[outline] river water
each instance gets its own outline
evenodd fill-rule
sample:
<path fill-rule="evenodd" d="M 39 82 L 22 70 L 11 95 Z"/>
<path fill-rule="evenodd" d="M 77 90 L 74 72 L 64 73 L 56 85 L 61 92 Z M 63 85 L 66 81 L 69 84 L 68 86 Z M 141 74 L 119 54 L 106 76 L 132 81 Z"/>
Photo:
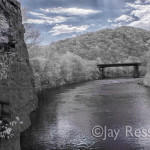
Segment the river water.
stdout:
<path fill-rule="evenodd" d="M 31 118 L 32 122 L 32 126 L 24 132 L 21 136 L 21 144 L 22 150 L 51 150 L 55 149 L 62 150 L 60 149 L 67 150 L 150 150 L 150 89 L 137 84 L 137 79 L 117 79 L 113 80 L 99 80 L 63 87 L 56 90 L 48 90 L 39 95 L 39 109 L 32 114 Z M 115 134 L 118 130 L 118 136 Z"/>

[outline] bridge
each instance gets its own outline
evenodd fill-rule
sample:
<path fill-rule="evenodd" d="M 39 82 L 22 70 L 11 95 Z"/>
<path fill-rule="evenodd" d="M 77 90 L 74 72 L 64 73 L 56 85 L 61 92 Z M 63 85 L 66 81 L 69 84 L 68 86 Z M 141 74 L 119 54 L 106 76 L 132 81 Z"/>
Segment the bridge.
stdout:
<path fill-rule="evenodd" d="M 105 78 L 105 73 L 104 69 L 108 67 L 125 67 L 130 66 L 128 67 L 133 66 L 134 68 L 133 77 L 135 78 L 139 78 L 140 74 L 139 73 L 139 65 L 140 67 L 141 63 L 121 63 L 119 64 L 98 64 L 97 66 L 101 72 L 102 74 L 102 78 Z"/>

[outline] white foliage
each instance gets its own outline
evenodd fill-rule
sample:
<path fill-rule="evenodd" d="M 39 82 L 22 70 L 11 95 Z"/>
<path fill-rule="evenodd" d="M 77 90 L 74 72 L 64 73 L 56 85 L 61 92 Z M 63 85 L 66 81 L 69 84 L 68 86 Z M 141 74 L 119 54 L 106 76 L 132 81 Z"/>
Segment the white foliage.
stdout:
<path fill-rule="evenodd" d="M 144 56 L 147 51 L 149 46 L 148 44 L 150 40 L 150 32 L 141 29 L 130 27 L 122 27 L 114 30 L 108 29 L 100 31 L 94 33 L 90 33 L 83 35 L 81 35 L 71 39 L 62 40 L 45 47 L 36 47 L 29 51 L 31 64 L 32 64 L 36 83 L 36 89 L 41 90 L 47 88 L 54 88 L 66 84 L 88 80 L 96 79 L 100 76 L 99 71 L 96 64 L 109 63 L 119 63 L 136 62 L 143 61 Z M 113 76 L 126 74 L 127 76 L 133 72 L 130 68 L 126 69 L 126 73 L 121 67 L 112 71 L 112 69 L 108 69 L 108 74 Z"/>

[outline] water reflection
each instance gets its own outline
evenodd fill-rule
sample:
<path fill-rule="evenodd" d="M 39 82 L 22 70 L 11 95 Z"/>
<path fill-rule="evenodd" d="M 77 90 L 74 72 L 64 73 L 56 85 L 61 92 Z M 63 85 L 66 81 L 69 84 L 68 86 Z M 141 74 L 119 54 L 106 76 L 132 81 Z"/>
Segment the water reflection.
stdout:
<path fill-rule="evenodd" d="M 26 131 L 22 134 L 21 139 L 22 150 L 39 150 L 62 149 L 66 150 L 69 149 L 82 150 L 86 149 L 111 150 L 141 150 L 143 147 L 148 150 L 150 149 L 150 137 L 141 137 L 137 138 L 133 137 L 125 137 L 124 131 L 126 126 L 132 126 L 133 129 L 141 129 L 143 128 L 150 129 L 150 91 L 149 89 L 137 84 L 134 79 L 119 79 L 121 80 L 116 80 L 94 81 L 66 87 L 64 87 L 54 91 L 46 91 L 39 96 L 39 110 L 32 115 L 32 126 Z M 111 137 L 104 141 L 100 138 L 94 138 L 92 135 L 92 128 L 96 125 L 107 126 L 107 128 L 114 129 L 120 129 L 121 131 L 116 141 L 114 141 Z"/>

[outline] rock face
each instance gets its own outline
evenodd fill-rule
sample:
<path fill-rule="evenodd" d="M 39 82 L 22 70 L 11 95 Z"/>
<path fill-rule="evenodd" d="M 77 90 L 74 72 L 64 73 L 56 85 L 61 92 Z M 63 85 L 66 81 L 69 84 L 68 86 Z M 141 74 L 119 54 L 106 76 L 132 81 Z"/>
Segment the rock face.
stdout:
<path fill-rule="evenodd" d="M 15 0 L 0 0 L 0 120 L 4 119 L 8 122 L 17 120 L 14 118 L 19 117 L 23 124 L 19 125 L 16 125 L 12 131 L 14 135 L 12 139 L 5 139 L 0 141 L 0 150 L 20 150 L 20 133 L 26 129 L 30 126 L 30 120 L 29 116 L 32 111 L 36 109 L 37 105 L 37 98 L 35 94 L 34 86 L 34 82 L 32 70 L 29 63 L 28 54 L 25 42 L 24 41 L 24 34 L 25 30 L 22 24 L 22 20 L 20 8 L 20 3 Z"/>

